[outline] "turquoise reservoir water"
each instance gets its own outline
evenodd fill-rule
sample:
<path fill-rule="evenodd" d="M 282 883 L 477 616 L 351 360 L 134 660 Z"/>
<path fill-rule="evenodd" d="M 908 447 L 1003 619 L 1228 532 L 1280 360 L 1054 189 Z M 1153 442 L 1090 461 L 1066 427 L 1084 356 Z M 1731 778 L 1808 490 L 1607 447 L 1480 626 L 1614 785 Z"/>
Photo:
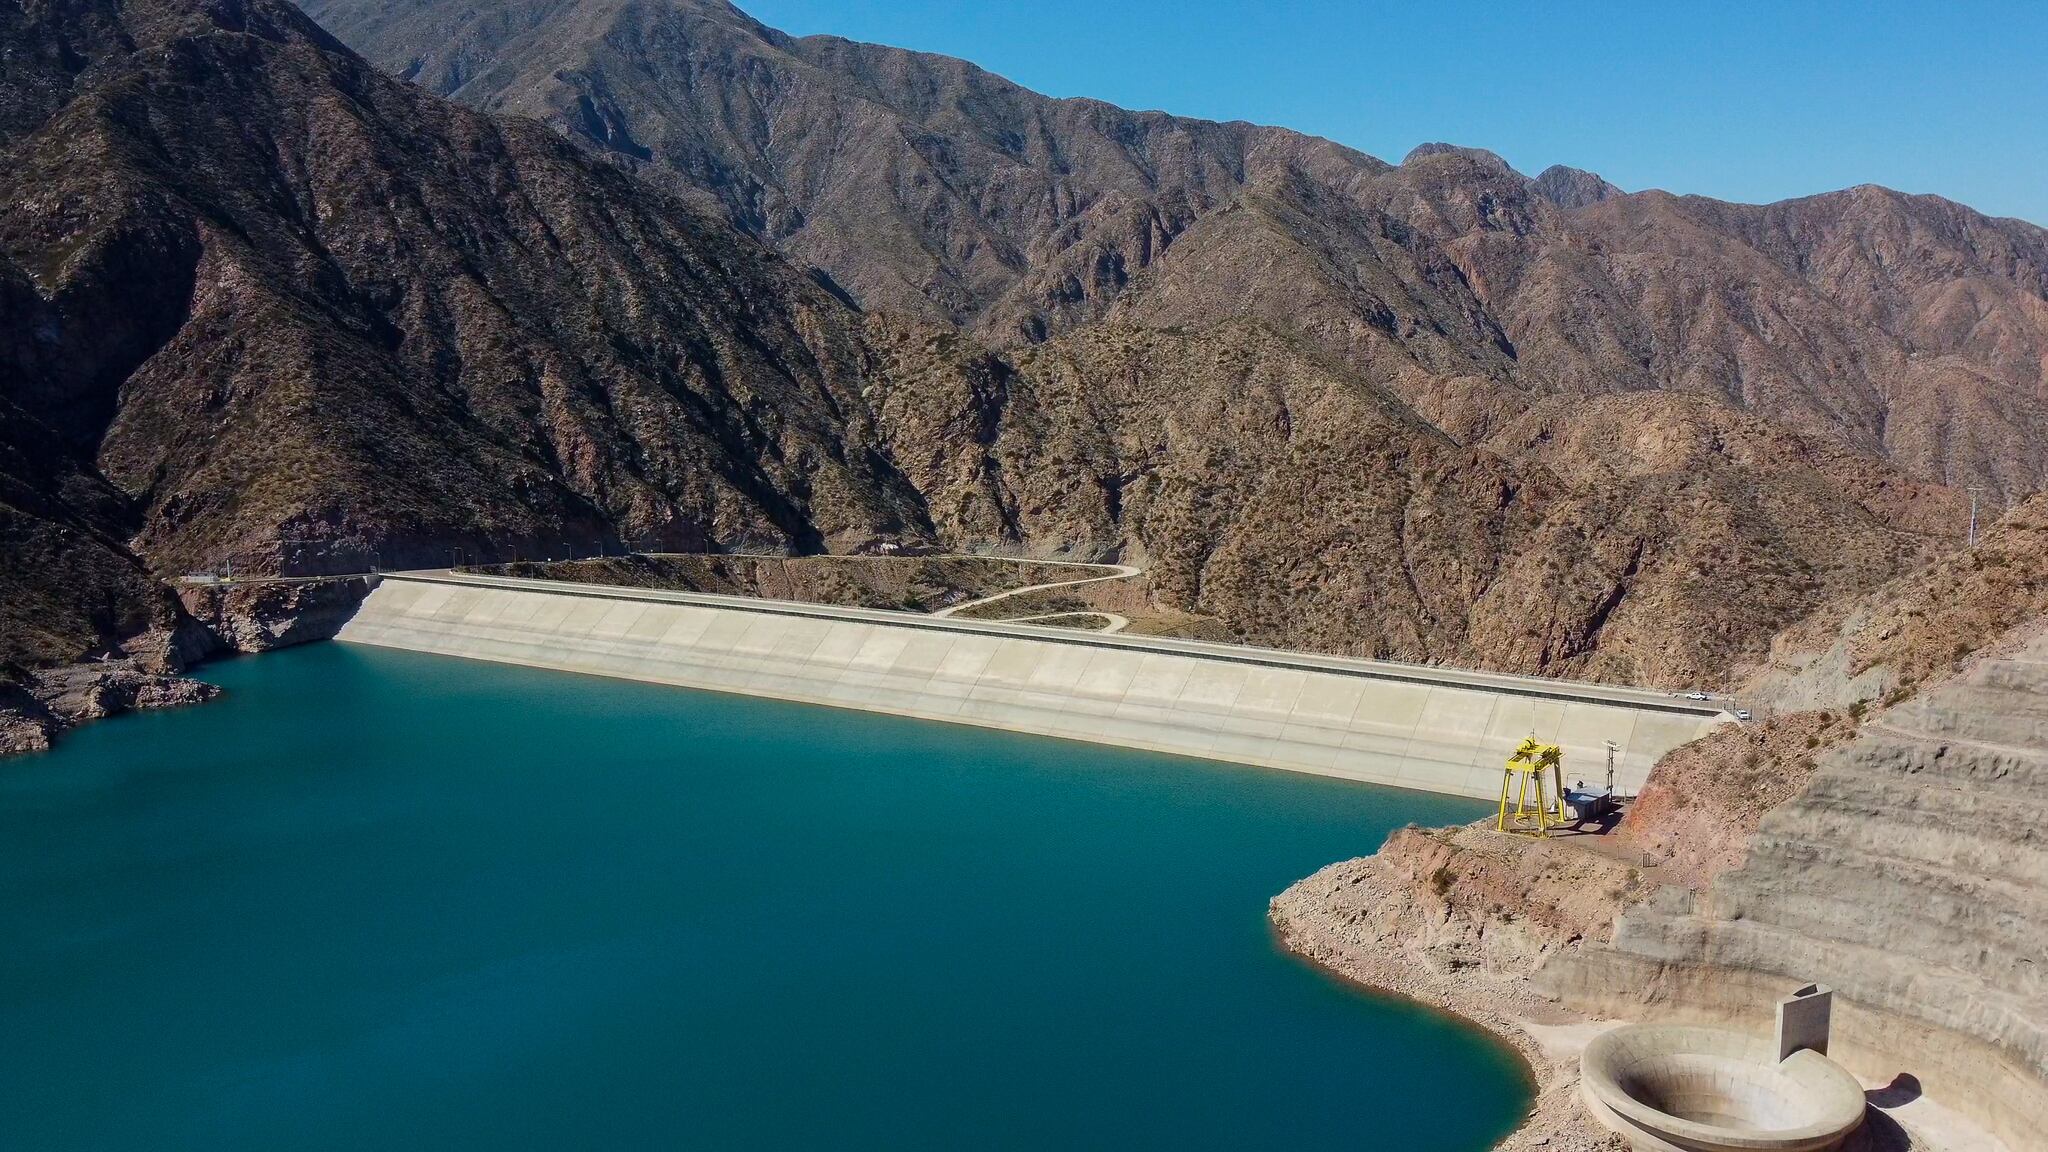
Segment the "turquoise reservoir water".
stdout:
<path fill-rule="evenodd" d="M 1457 1022 L 1343 986 L 1275 949 L 1263 916 L 1269 895 L 1326 862 L 1372 849 L 1397 824 L 1472 818 L 1477 804 L 1332 781 L 890 718 L 331 644 L 216 666 L 220 703 L 88 726 L 47 756 L 0 763 L 0 1144 L 8 1149 L 802 1149 L 1333 1148 L 1477 1152 L 1509 1129 L 1530 1098 L 1514 1057 Z"/>

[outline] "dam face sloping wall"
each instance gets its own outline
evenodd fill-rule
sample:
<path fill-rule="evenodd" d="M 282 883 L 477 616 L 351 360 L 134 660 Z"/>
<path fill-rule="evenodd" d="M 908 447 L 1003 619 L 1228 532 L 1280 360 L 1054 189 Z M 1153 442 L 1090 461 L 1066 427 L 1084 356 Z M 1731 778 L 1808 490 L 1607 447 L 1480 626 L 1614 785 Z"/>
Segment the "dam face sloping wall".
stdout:
<path fill-rule="evenodd" d="M 1711 710 L 1626 690 L 1186 642 L 1120 637 L 803 604 L 488 577 L 386 577 L 338 637 L 350 642 L 896 714 L 1329 775 L 1435 792 L 1490 798 L 1499 793 L 1502 763 L 1518 740 L 1530 734 L 1563 745 L 1568 780 L 1604 781 L 1608 740 L 1618 746 L 1617 783 L 1633 793 L 1658 757 L 1726 719 Z"/>

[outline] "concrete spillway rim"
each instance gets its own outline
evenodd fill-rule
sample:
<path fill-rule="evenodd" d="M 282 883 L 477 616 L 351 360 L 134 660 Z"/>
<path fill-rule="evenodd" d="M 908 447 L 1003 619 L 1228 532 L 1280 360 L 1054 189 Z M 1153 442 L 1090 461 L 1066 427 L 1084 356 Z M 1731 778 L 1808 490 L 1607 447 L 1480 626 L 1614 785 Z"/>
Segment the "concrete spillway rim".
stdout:
<path fill-rule="evenodd" d="M 1681 1025 L 1630 1025 L 1601 1034 L 1587 1045 L 1581 1060 L 1582 1091 L 1595 1112 L 1612 1127 L 1618 1118 L 1623 1132 L 1642 1147 L 1714 1152 L 1810 1152 L 1835 1148 L 1864 1122 L 1867 1099 L 1854 1076 L 1819 1053 L 1804 1049 L 1777 1063 L 1771 1041 L 1719 1028 Z M 1750 1090 L 1764 1085 L 1796 1108 L 1804 1122 L 1768 1128 L 1712 1124 L 1675 1116 L 1637 1098 L 1627 1087 L 1644 1063 L 1666 1063 L 1651 1076 L 1682 1063 L 1684 1074 L 1711 1079 L 1739 1077 Z"/>

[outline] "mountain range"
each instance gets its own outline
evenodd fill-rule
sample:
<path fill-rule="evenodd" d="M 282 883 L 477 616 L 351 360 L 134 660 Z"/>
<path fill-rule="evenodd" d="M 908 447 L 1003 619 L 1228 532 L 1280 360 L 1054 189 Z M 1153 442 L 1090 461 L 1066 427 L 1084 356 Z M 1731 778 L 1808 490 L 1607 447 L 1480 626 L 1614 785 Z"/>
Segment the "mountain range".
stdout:
<path fill-rule="evenodd" d="M 1621 189 L 1571 168 L 1526 177 L 1483 150 L 1427 145 L 1395 165 L 1298 133 L 1042 97 L 957 60 L 821 37 L 791 38 L 709 0 L 317 0 L 303 13 L 280 0 L 28 0 L 0 14 L 0 426 L 0 661 L 19 668 L 135 649 L 179 623 L 157 579 L 228 562 L 257 571 L 394 567 L 581 545 L 855 551 L 885 540 L 1143 562 L 1161 605 L 1212 617 L 1249 642 L 1667 685 L 1725 680 L 1789 625 L 1956 547 L 1975 485 L 1989 514 L 2048 475 L 2048 230 L 1870 186 L 1763 207 Z"/>

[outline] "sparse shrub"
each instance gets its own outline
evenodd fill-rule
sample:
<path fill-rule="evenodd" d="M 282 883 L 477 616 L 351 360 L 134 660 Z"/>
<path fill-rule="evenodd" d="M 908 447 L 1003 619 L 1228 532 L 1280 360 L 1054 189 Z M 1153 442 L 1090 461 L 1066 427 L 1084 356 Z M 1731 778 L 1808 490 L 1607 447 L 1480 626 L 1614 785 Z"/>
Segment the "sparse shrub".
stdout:
<path fill-rule="evenodd" d="M 1432 890 L 1440 897 L 1444 896 L 1455 882 L 1457 878 L 1456 874 L 1446 864 L 1434 870 L 1429 876 L 1428 881 Z"/>

